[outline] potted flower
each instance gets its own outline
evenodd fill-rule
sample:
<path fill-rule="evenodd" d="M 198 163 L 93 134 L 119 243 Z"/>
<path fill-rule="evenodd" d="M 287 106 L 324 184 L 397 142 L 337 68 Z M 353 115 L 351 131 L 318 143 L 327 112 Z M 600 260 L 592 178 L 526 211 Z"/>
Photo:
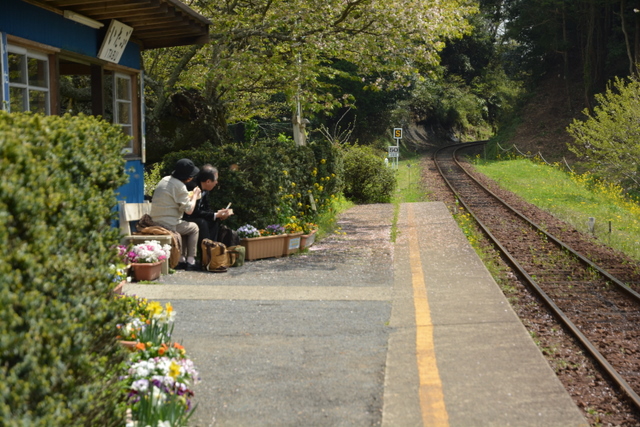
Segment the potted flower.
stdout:
<path fill-rule="evenodd" d="M 269 226 L 263 230 L 263 233 L 252 225 L 247 224 L 236 230 L 240 239 L 240 244 L 245 247 L 245 260 L 253 260 L 272 257 L 278 257 L 282 256 L 282 250 L 285 234 L 276 234 L 281 226 Z"/>
<path fill-rule="evenodd" d="M 138 281 L 147 280 L 154 280 L 160 277 L 162 263 L 166 261 L 170 255 L 171 249 L 170 245 L 161 245 L 159 241 L 154 240 L 150 240 L 134 246 L 124 254 L 125 261 L 131 264 L 134 278 Z"/>
<path fill-rule="evenodd" d="M 253 238 L 260 237 L 260 231 L 256 228 L 249 224 L 247 224 L 237 229 L 236 231 L 240 239 Z"/>
<path fill-rule="evenodd" d="M 289 255 L 299 250 L 301 242 L 302 229 L 296 217 L 294 216 L 289 218 L 289 221 L 284 227 L 286 231 L 287 235 L 283 249 L 283 255 Z"/>
<path fill-rule="evenodd" d="M 301 243 L 300 248 L 303 249 L 309 248 L 315 241 L 315 238 L 318 227 L 318 225 L 314 223 L 308 222 L 303 222 L 301 226 L 303 234 L 301 237 Z"/>
<path fill-rule="evenodd" d="M 280 235 L 285 234 L 285 227 L 282 226 L 278 224 L 271 224 L 273 225 L 269 225 L 264 229 L 259 231 L 261 236 L 265 236 Z"/>

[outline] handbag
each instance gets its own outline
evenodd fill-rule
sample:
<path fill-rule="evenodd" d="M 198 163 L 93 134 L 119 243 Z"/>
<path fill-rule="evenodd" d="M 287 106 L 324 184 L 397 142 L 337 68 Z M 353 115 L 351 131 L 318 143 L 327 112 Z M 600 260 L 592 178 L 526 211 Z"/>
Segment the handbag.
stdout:
<path fill-rule="evenodd" d="M 237 253 L 228 251 L 226 247 L 223 243 L 213 241 L 209 239 L 203 239 L 201 244 L 202 256 L 202 265 L 204 270 L 211 272 L 226 272 L 228 268 L 235 263 L 237 257 Z"/>

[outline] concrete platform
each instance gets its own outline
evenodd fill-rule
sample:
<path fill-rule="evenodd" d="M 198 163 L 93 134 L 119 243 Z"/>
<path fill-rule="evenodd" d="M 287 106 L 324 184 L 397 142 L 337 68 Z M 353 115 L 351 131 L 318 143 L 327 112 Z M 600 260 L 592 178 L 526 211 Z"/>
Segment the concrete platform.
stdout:
<path fill-rule="evenodd" d="M 191 426 L 362 426 L 381 425 L 387 427 L 433 426 L 563 426 L 589 426 L 531 339 L 500 290 L 442 203 L 413 203 L 400 206 L 397 244 L 388 243 L 394 209 L 392 205 L 360 205 L 344 213 L 338 223 L 347 234 L 333 235 L 316 244 L 308 254 L 277 259 L 254 261 L 223 275 L 183 271 L 164 277 L 159 285 L 127 285 L 124 292 L 162 301 L 171 301 L 178 314 L 174 337 L 183 343 L 199 369 L 203 382 L 195 389 L 198 407 Z"/>
<path fill-rule="evenodd" d="M 497 285 L 443 204 L 439 203 L 402 204 L 398 224 L 400 234 L 395 247 L 394 300 L 390 324 L 394 331 L 390 333 L 384 396 L 383 426 L 447 425 L 464 427 L 477 426 L 584 426 L 588 424 L 538 349 Z M 418 340 L 431 341 L 417 345 Z M 427 297 L 420 301 L 420 292 Z"/>

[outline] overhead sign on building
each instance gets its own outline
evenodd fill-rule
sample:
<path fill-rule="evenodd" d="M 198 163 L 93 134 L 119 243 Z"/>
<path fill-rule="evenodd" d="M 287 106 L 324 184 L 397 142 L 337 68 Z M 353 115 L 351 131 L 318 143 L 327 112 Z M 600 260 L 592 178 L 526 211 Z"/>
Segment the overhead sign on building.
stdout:
<path fill-rule="evenodd" d="M 114 63 L 118 63 L 133 31 L 133 28 L 123 23 L 113 19 L 110 24 L 98 54 L 98 58 Z"/>

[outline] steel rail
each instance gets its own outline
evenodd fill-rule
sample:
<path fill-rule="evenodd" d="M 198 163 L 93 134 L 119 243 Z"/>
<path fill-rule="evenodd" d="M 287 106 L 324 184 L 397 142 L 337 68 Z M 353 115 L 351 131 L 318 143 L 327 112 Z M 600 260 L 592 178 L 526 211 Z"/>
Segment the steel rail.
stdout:
<path fill-rule="evenodd" d="M 627 382 L 606 359 L 591 342 L 569 318 L 552 300 L 520 264 L 497 239 L 470 208 L 447 178 L 438 163 L 437 154 L 444 150 L 456 146 L 447 146 L 436 150 L 432 156 L 437 169 L 447 185 L 459 201 L 474 219 L 489 238 L 513 267 L 531 286 L 539 296 L 566 328 L 571 331 L 589 353 L 601 366 L 635 406 L 640 410 L 640 397 Z M 546 235 L 552 237 L 547 231 L 542 230 L 476 180 L 458 163 L 456 156 L 457 150 L 487 143 L 486 140 L 474 143 L 459 144 L 452 154 L 455 163 L 482 188 L 501 202 L 504 206 L 513 211 L 521 218 L 536 227 Z M 573 254 L 577 253 L 562 243 L 563 247 L 569 249 Z M 553 241 L 560 242 L 554 236 Z M 590 260 L 587 265 L 594 265 Z M 607 273 L 606 278 L 613 277 Z M 583 256 L 578 259 L 586 260 Z M 615 278 L 616 282 L 621 282 Z M 603 270 L 598 268 L 599 272 Z"/>
<path fill-rule="evenodd" d="M 459 162 L 457 158 L 457 151 L 468 147 L 461 146 L 455 149 L 453 153 L 453 160 L 465 173 L 472 180 L 485 191 L 523 220 L 545 235 L 558 246 L 566 250 L 585 264 L 594 269 L 600 274 L 608 280 L 612 282 L 621 290 L 640 303 L 640 294 L 632 289 L 617 278 L 591 261 L 582 254 L 576 251 L 553 235 L 546 231 L 539 225 L 528 218 L 523 214 L 498 196 L 481 183 L 474 177 L 466 171 L 466 170 Z M 478 142 L 473 145 L 479 145 L 485 142 Z"/>

